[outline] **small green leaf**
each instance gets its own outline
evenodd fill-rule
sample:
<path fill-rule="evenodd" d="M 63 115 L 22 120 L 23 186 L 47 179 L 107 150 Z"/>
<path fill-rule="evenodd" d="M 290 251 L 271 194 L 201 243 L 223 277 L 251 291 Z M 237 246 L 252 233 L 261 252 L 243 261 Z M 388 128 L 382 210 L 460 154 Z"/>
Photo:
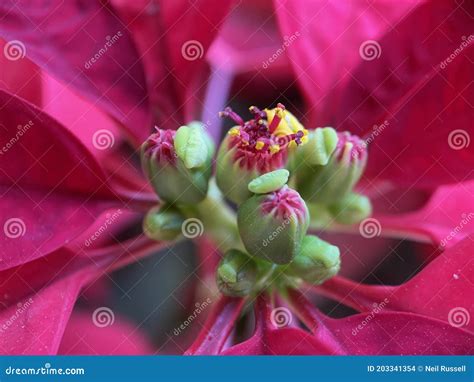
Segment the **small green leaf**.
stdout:
<path fill-rule="evenodd" d="M 285 169 L 280 169 L 262 175 L 255 179 L 251 181 L 248 185 L 248 190 L 256 194 L 263 194 L 279 190 L 281 188 L 287 183 L 290 175 L 289 171 Z"/>

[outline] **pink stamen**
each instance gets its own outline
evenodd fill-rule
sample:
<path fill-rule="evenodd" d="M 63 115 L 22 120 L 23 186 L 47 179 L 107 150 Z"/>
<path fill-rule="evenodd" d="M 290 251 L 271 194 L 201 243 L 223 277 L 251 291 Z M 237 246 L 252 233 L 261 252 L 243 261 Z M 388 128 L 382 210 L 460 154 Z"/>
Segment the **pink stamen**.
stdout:
<path fill-rule="evenodd" d="M 301 144 L 301 139 L 304 135 L 303 131 L 278 137 L 273 134 L 277 128 L 281 120 L 282 115 L 275 115 L 269 124 L 267 118 L 267 113 L 252 105 L 249 109 L 254 118 L 244 122 L 242 118 L 229 108 L 227 108 L 219 115 L 231 118 L 238 126 L 238 132 L 233 132 L 229 140 L 229 148 L 234 147 L 238 148 L 234 159 L 243 167 L 250 168 L 257 168 L 263 171 L 270 171 L 270 170 L 283 167 L 287 154 L 286 148 L 290 142 L 294 141 L 297 145 Z M 285 106 L 279 103 L 280 112 L 285 111 Z"/>
<path fill-rule="evenodd" d="M 266 117 L 266 113 L 255 106 L 251 106 L 249 109 L 252 114 L 253 114 L 255 118 L 259 120 L 261 119 L 265 119 Z"/>
<path fill-rule="evenodd" d="M 229 107 L 227 107 L 223 110 L 225 111 L 220 112 L 219 115 L 221 117 L 227 117 L 231 118 L 234 122 L 241 126 L 245 125 L 244 124 L 244 120 L 236 113 Z"/>
<path fill-rule="evenodd" d="M 280 115 L 279 114 L 284 112 L 285 108 L 284 104 L 278 103 L 276 112 L 268 128 L 271 133 L 274 133 L 282 119 Z M 280 111 L 277 110 L 280 109 Z"/>

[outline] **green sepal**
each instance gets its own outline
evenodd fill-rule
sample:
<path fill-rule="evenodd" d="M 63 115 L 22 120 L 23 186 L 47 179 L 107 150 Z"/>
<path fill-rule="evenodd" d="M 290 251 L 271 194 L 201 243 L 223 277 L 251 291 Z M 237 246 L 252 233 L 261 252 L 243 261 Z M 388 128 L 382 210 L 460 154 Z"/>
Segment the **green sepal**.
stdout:
<path fill-rule="evenodd" d="M 166 205 L 155 207 L 148 211 L 143 221 L 143 232 L 151 239 L 159 241 L 169 241 L 174 240 L 181 235 L 182 225 L 184 221 L 184 217 L 178 209 L 170 205 L 164 204 Z"/>
<path fill-rule="evenodd" d="M 170 203 L 177 204 L 194 204 L 203 200 L 207 193 L 209 180 L 212 174 L 212 170 L 211 165 L 195 170 L 186 168 L 181 160 L 177 160 L 176 164 L 173 165 L 168 163 L 160 164 L 156 160 L 154 161 L 152 156 L 150 167 L 151 171 L 154 176 L 150 180 L 155 191 L 161 199 Z"/>
<path fill-rule="evenodd" d="M 232 249 L 225 253 L 218 266 L 216 274 L 216 280 L 219 290 L 224 294 L 228 296 L 241 297 L 247 296 L 252 292 L 257 280 L 257 265 L 254 260 L 243 252 L 236 249 Z"/>
<path fill-rule="evenodd" d="M 285 273 L 290 276 L 300 278 L 309 283 L 316 285 L 320 284 L 337 274 L 340 269 L 340 253 L 339 248 L 313 235 L 306 235 L 302 242 L 301 251 L 285 269 Z"/>
<path fill-rule="evenodd" d="M 313 165 L 321 165 L 323 166 L 327 164 L 336 147 L 338 140 L 337 132 L 331 127 L 326 127 L 322 128 L 317 128 L 314 130 L 309 132 L 307 142 L 297 151 L 297 157 L 300 161 L 304 161 L 306 164 Z"/>
<path fill-rule="evenodd" d="M 301 163 L 296 172 L 296 187 L 304 199 L 313 203 L 318 203 L 331 205 L 343 199 L 351 192 L 363 173 L 366 164 L 366 160 L 361 160 L 351 159 L 352 145 L 347 143 L 343 148 L 340 156 L 334 151 L 327 165 L 310 165 L 305 162 Z"/>
<path fill-rule="evenodd" d="M 242 168 L 239 163 L 234 160 L 236 148 L 230 148 L 229 143 L 230 137 L 226 136 L 222 142 L 218 151 L 216 162 L 216 184 L 227 199 L 237 204 L 241 203 L 253 195 L 249 190 L 248 187 L 249 182 L 261 175 L 256 169 L 250 169 Z"/>

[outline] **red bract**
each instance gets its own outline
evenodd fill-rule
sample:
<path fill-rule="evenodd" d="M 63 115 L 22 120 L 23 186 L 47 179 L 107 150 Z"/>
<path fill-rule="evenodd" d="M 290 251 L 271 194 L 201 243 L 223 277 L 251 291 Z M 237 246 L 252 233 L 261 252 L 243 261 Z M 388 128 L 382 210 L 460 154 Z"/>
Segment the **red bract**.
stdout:
<path fill-rule="evenodd" d="M 153 348 L 140 334 L 131 323 L 114 319 L 113 326 L 109 326 L 99 327 L 92 322 L 90 318 L 93 312 L 83 312 L 79 313 L 74 313 L 71 317 L 66 328 L 58 353 L 61 355 L 136 355 L 153 354 Z"/>
<path fill-rule="evenodd" d="M 4 39 L 21 41 L 30 58 L 40 66 L 53 74 L 88 98 L 94 103 L 100 105 L 128 128 L 131 136 L 139 141 L 146 138 L 150 121 L 150 113 L 144 71 L 131 36 L 110 7 L 96 2 L 81 4 L 75 1 L 66 3 L 54 1 L 47 6 L 41 1 L 25 1 L 15 2 L 5 1 L 0 7 L 2 22 L 0 28 Z"/>
<path fill-rule="evenodd" d="M 376 208 L 368 223 L 375 224 L 375 235 L 424 241 L 436 247 L 430 263 L 420 265 L 419 273 L 398 286 L 366 285 L 338 275 L 317 287 L 304 285 L 281 294 L 269 289 L 249 300 L 222 296 L 214 305 L 201 332 L 185 354 L 471 354 L 474 348 L 472 287 L 474 280 L 471 257 L 474 247 L 474 201 L 472 128 L 474 97 L 472 86 L 473 44 L 456 48 L 469 39 L 474 7 L 449 1 L 355 4 L 333 1 L 276 0 L 255 9 L 245 4 L 234 9 L 229 1 L 138 1 L 114 0 L 106 4 L 98 2 L 53 2 L 47 7 L 40 1 L 3 2 L 0 6 L 0 35 L 4 40 L 0 62 L 0 203 L 2 232 L 0 244 L 0 354 L 146 354 L 154 352 L 138 331 L 117 318 L 117 326 L 102 328 L 91 321 L 92 312 L 72 311 L 82 290 L 104 275 L 163 247 L 140 234 L 123 235 L 142 223 L 143 213 L 159 202 L 140 170 L 133 151 L 151 134 L 154 121 L 161 128 L 174 128 L 217 111 L 227 94 L 230 78 L 243 72 L 258 77 L 258 87 L 237 81 L 235 97 L 241 94 L 241 87 L 268 99 L 274 96 L 262 83 L 294 78 L 305 97 L 305 128 L 329 125 L 361 135 L 369 145 L 368 172 L 357 191 L 370 194 Z M 353 308 L 359 313 L 336 320 L 315 308 L 313 299 L 318 293 Z M 199 254 L 198 274 L 207 280 L 217 264 L 216 248 L 207 245 Z M 255 322 L 251 335 L 237 341 L 236 322 L 253 307 Z M 399 207 L 400 200 L 420 188 L 429 198 L 408 211 Z M 362 225 L 343 229 L 329 221 L 327 229 L 371 238 Z M 260 27 L 251 20 L 268 20 L 275 11 L 282 36 L 276 37 L 273 22 Z M 283 45 L 284 49 L 271 67 L 268 60 Z M 217 125 L 205 121 L 214 137 L 218 137 Z M 105 235 L 95 235 L 112 218 Z M 203 57 L 209 50 L 213 73 Z M 249 38 L 240 45 L 233 39 L 241 35 Z M 343 262 L 343 274 L 355 273 Z M 371 245 L 362 259 L 369 261 Z M 12 48 L 20 49 L 20 60 Z"/>
<path fill-rule="evenodd" d="M 190 2 L 180 1 L 154 1 L 142 0 L 135 2 L 131 2 L 124 0 L 114 0 L 112 2 L 133 34 L 146 70 L 149 93 L 152 100 L 152 111 L 160 127 L 176 129 L 179 125 L 200 117 L 203 106 L 203 96 L 207 85 L 205 80 L 208 69 L 203 57 L 230 9 L 231 1 L 221 1 L 218 6 L 211 0 L 202 0 Z"/>
<path fill-rule="evenodd" d="M 472 127 L 474 91 L 471 85 L 474 46 L 470 43 L 472 16 L 474 12 L 472 4 L 458 4 L 454 1 L 390 3 L 384 2 L 346 6 L 345 2 L 330 1 L 299 2 L 299 0 L 276 2 L 281 6 L 278 12 L 281 28 L 286 35 L 298 27 L 303 29 L 302 35 L 289 49 L 291 60 L 308 103 L 311 122 L 320 125 L 334 125 L 342 130 L 350 130 L 372 141 L 368 175 L 379 180 L 387 180 L 401 186 L 416 187 L 431 187 L 472 178 L 473 146 L 467 146 L 462 150 L 457 150 L 469 136 Z M 464 133 L 449 135 L 455 129 L 464 129 Z M 321 6 L 318 13 L 309 10 L 316 5 Z M 457 59 L 449 59 L 454 54 Z"/>
<path fill-rule="evenodd" d="M 6 150 L 2 151 L 2 165 L 1 169 L 2 185 L 2 211 L 5 217 L 18 218 L 20 236 L 17 241 L 5 234 L 0 237 L 2 258 L 0 269 L 6 269 L 35 259 L 57 249 L 70 241 L 91 224 L 100 213 L 119 205 L 116 197 L 108 185 L 103 171 L 96 160 L 74 136 L 46 114 L 25 101 L 0 90 L 0 101 L 3 106 L 2 112 L 4 129 L 0 143 Z M 16 137 L 23 130 L 20 143 L 9 147 L 11 139 Z M 33 229 L 34 235 L 24 237 L 27 229 Z M 10 229 L 14 229 L 15 221 L 11 221 Z"/>
<path fill-rule="evenodd" d="M 388 300 L 384 308 L 393 311 L 399 311 L 414 312 L 445 321 L 449 320 L 451 312 L 458 307 L 462 307 L 468 311 L 472 310 L 474 302 L 466 298 L 472 288 L 470 284 L 474 276 L 474 267 L 472 263 L 472 235 L 438 257 L 426 266 L 424 270 L 407 282 L 399 286 L 371 286 L 353 283 L 352 281 L 337 277 L 317 288 L 317 290 L 350 306 L 359 311 L 369 310 L 374 304 L 380 301 Z M 473 330 L 474 322 L 468 321 L 462 326 L 466 329 Z"/>

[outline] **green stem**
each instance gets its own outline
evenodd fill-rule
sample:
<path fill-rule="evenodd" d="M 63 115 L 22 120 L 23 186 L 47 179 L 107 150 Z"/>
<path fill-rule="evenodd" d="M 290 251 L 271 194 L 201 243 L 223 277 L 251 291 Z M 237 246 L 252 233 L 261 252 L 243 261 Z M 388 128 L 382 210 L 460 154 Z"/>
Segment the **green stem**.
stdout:
<path fill-rule="evenodd" d="M 204 226 L 204 232 L 214 243 L 219 250 L 223 253 L 230 249 L 238 249 L 245 251 L 238 232 L 237 222 L 235 213 L 226 203 L 222 195 L 215 184 L 214 180 L 212 179 L 207 197 L 203 201 L 192 207 L 186 208 L 185 214 L 191 217 L 198 217 L 202 222 Z"/>
<path fill-rule="evenodd" d="M 335 224 L 335 218 L 330 214 L 325 205 L 316 203 L 310 203 L 306 202 L 310 215 L 310 221 L 309 228 L 315 230 L 324 230 Z"/>
<path fill-rule="evenodd" d="M 267 285 L 266 284 L 274 273 L 278 266 L 277 264 L 271 264 L 271 265 L 268 269 L 262 276 L 256 284 L 254 288 L 254 290 L 259 292 L 263 289 L 265 289 Z"/>

